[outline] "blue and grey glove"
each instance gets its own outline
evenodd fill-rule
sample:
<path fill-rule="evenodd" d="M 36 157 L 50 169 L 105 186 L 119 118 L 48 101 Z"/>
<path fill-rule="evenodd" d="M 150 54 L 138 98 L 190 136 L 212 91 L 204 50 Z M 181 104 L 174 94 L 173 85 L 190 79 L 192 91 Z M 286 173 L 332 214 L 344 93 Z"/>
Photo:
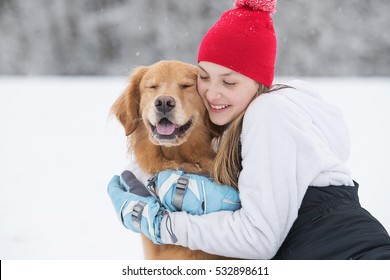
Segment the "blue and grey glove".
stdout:
<path fill-rule="evenodd" d="M 217 184 L 209 178 L 201 175 L 189 174 L 179 170 L 159 172 L 154 179 L 161 202 L 166 208 L 172 211 L 184 211 L 191 214 L 200 215 L 225 210 L 230 211 L 234 211 L 241 208 L 239 193 L 236 189 L 230 186 Z"/>
<path fill-rule="evenodd" d="M 156 244 L 160 244 L 162 243 L 160 235 L 160 225 L 164 214 L 166 214 L 166 210 L 159 202 L 158 198 L 153 195 L 134 175 L 131 171 L 126 170 L 119 176 L 114 176 L 108 186 L 108 193 L 111 199 L 117 214 L 125 227 L 135 232 L 141 232 Z"/>

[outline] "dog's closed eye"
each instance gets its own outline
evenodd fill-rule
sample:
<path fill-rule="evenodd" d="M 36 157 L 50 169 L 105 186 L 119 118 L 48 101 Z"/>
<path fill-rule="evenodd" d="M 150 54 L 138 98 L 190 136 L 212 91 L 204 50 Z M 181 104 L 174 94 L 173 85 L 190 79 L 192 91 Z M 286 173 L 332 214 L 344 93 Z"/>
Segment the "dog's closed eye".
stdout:
<path fill-rule="evenodd" d="M 194 84 L 179 84 L 180 89 L 184 89 L 193 87 L 194 86 L 196 85 Z"/>

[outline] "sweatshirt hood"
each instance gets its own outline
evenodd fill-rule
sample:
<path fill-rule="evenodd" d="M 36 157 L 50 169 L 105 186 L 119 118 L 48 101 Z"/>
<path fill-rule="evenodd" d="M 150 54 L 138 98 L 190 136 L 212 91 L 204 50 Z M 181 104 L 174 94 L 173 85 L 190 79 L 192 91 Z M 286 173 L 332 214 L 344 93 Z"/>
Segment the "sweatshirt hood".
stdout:
<path fill-rule="evenodd" d="M 316 89 L 304 81 L 296 80 L 288 82 L 288 85 L 298 90 L 286 90 L 285 94 L 287 98 L 301 108 L 308 117 L 318 129 L 318 132 L 325 143 L 338 159 L 345 163 L 348 159 L 350 155 L 350 139 L 348 130 L 343 117 L 342 111 L 337 107 L 324 101 Z"/>

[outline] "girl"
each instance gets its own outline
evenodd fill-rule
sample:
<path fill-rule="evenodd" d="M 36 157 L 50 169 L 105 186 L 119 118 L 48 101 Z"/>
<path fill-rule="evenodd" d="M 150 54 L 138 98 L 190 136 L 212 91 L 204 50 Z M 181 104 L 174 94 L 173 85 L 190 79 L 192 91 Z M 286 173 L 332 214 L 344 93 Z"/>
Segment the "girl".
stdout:
<path fill-rule="evenodd" d="M 352 180 L 350 172 L 345 164 L 349 154 L 349 138 L 341 114 L 337 109 L 323 102 L 309 86 L 302 82 L 294 82 L 282 87 L 272 87 L 276 50 L 276 39 L 271 15 L 274 11 L 276 1 L 250 1 L 238 0 L 235 8 L 225 12 L 214 26 L 207 32 L 200 45 L 198 55 L 199 70 L 198 89 L 213 123 L 226 128 L 219 145 L 215 166 L 216 182 L 234 186 L 239 189 L 242 208 L 235 211 L 220 211 L 202 215 L 191 215 L 185 212 L 166 212 L 164 208 L 175 210 L 171 205 L 174 196 L 165 196 L 163 201 L 165 208 L 155 199 L 145 196 L 139 196 L 132 185 L 138 185 L 130 181 L 120 183 L 116 176 L 109 186 L 109 192 L 118 213 L 128 228 L 141 231 L 156 243 L 175 244 L 233 258 L 262 259 L 390 259 L 390 237 L 382 225 L 359 205 L 358 184 Z M 172 190 L 177 184 L 171 184 L 173 176 L 177 176 L 179 171 L 170 171 L 156 181 L 158 189 L 168 181 Z M 143 218 L 136 218 L 142 211 L 134 213 L 134 203 L 142 200 L 141 206 L 149 209 Z M 190 179 L 199 187 L 209 178 L 189 175 Z M 206 194 L 198 201 L 214 198 L 212 193 Z M 130 192 L 124 192 L 125 185 L 130 185 Z M 128 208 L 129 200 L 133 206 Z"/>

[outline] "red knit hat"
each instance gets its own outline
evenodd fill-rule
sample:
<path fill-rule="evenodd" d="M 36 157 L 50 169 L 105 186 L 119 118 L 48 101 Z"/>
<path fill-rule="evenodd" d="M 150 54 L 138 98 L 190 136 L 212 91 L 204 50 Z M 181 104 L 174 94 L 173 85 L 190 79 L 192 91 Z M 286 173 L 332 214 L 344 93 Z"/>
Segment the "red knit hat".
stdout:
<path fill-rule="evenodd" d="M 276 37 L 271 16 L 271 14 L 275 12 L 276 0 L 236 0 L 235 4 L 235 8 L 227 11 L 222 14 L 220 19 L 211 27 L 204 37 L 200 45 L 198 53 L 198 62 L 205 61 L 214 63 L 228 68 L 252 79 L 268 87 L 272 85 L 274 74 L 274 68 L 276 56 Z"/>

